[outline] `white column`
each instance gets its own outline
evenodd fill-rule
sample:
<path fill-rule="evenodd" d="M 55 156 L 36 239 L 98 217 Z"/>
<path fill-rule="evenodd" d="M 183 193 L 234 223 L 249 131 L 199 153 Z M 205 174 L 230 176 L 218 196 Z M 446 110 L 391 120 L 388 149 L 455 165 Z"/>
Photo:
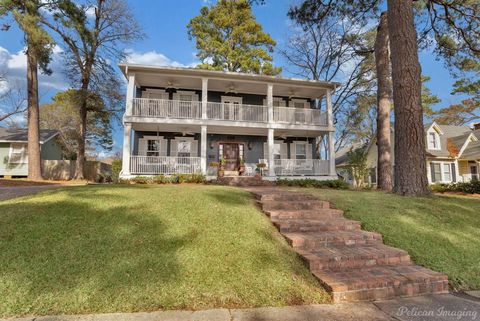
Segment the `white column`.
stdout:
<path fill-rule="evenodd" d="M 135 73 L 128 73 L 128 83 L 127 87 L 126 104 L 126 109 L 125 114 L 126 116 L 130 116 L 132 115 L 133 105 L 133 100 L 135 97 L 135 93 L 136 89 L 135 84 Z"/>
<path fill-rule="evenodd" d="M 335 163 L 335 156 L 334 137 L 334 132 L 329 132 L 328 135 L 328 146 L 329 150 L 328 154 L 329 166 L 329 175 L 332 176 L 337 176 L 336 172 Z"/>
<path fill-rule="evenodd" d="M 202 78 L 202 117 L 203 119 L 207 119 L 207 112 L 208 94 L 208 78 Z"/>
<path fill-rule="evenodd" d="M 333 114 L 332 103 L 331 94 L 331 90 L 328 89 L 326 93 L 327 120 L 328 127 L 331 129 L 333 129 Z"/>
<path fill-rule="evenodd" d="M 131 145 L 131 132 L 132 128 L 131 123 L 124 123 L 124 130 L 123 145 L 122 162 L 122 166 L 121 175 L 124 176 L 129 176 L 130 174 L 130 167 Z"/>
<path fill-rule="evenodd" d="M 268 122 L 273 124 L 274 120 L 273 101 L 273 84 L 270 84 L 270 82 L 267 86 L 267 98 L 268 116 Z"/>
<path fill-rule="evenodd" d="M 201 151 L 201 155 L 200 153 L 201 161 L 201 170 L 203 175 L 207 175 L 207 126 L 201 126 L 201 145 L 200 143 Z"/>
<path fill-rule="evenodd" d="M 267 141 L 268 147 L 268 176 L 273 177 L 275 176 L 274 157 L 274 129 L 269 127 L 268 132 L 268 137 Z"/>

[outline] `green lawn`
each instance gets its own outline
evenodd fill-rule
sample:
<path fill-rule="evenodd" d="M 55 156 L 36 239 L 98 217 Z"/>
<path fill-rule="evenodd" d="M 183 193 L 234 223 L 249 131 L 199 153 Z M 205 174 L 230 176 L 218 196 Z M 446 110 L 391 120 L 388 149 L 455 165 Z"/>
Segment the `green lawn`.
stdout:
<path fill-rule="evenodd" d="M 72 187 L 8 201 L 0 202 L 0 317 L 27 315 L 64 314 L 123 311 L 141 311 L 165 309 L 197 309 L 217 307 L 241 307 L 274 306 L 328 302 L 328 296 L 263 214 L 256 207 L 249 193 L 229 187 L 184 185 L 178 186 L 94 186 Z"/>
<path fill-rule="evenodd" d="M 344 210 L 346 217 L 361 221 L 364 229 L 381 233 L 386 244 L 407 250 L 416 263 L 448 274 L 450 283 L 457 289 L 480 289 L 480 198 L 456 196 L 434 196 L 427 198 L 402 197 L 375 191 L 370 192 L 308 189 L 301 189 L 301 191 L 309 191 L 323 199 L 331 201 L 335 207 Z"/>

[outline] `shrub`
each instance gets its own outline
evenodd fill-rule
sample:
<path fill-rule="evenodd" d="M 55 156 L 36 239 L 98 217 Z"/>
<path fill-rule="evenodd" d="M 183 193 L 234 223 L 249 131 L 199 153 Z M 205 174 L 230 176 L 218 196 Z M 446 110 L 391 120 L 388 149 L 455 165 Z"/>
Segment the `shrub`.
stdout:
<path fill-rule="evenodd" d="M 480 194 L 480 181 L 476 180 L 469 182 L 462 182 L 446 184 L 435 184 L 430 187 L 432 191 L 441 193 L 448 192 L 459 192 L 471 194 L 476 194 L 474 193 Z"/>
<path fill-rule="evenodd" d="M 122 168 L 122 160 L 120 159 L 116 159 L 114 160 L 113 160 L 111 165 L 112 167 L 112 182 L 115 183 L 119 183 L 119 175 Z"/>
<path fill-rule="evenodd" d="M 278 179 L 275 183 L 279 186 L 305 187 L 323 188 L 344 189 L 349 189 L 349 184 L 342 180 L 326 180 L 320 181 L 322 180 L 308 179 Z"/>
<path fill-rule="evenodd" d="M 178 174 L 176 175 L 167 176 L 163 175 L 158 175 L 153 177 L 139 176 L 132 178 L 129 180 L 122 180 L 121 183 L 147 184 L 172 184 L 191 183 L 202 184 L 206 182 L 206 177 L 201 174 Z"/>
<path fill-rule="evenodd" d="M 130 178 L 130 182 L 137 184 L 151 184 L 152 182 L 152 178 L 150 177 L 142 176 L 138 176 L 131 179 Z"/>

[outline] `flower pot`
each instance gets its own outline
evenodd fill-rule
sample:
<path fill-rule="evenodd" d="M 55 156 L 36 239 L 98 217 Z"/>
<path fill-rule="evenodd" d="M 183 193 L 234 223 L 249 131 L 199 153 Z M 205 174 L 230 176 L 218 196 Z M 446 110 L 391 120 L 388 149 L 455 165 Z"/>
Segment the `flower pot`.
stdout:
<path fill-rule="evenodd" d="M 224 177 L 224 170 L 219 170 L 218 173 L 218 177 Z"/>

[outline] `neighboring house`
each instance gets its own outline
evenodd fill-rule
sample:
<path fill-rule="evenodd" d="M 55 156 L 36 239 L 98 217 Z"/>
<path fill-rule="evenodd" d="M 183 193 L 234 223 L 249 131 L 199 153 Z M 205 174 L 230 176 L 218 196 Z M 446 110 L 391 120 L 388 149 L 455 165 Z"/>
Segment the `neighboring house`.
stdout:
<path fill-rule="evenodd" d="M 441 125 L 434 122 L 425 127 L 426 143 L 427 169 L 427 176 L 429 184 L 438 183 L 467 182 L 473 179 L 479 179 L 480 161 L 480 124 L 476 124 L 473 129 L 467 126 L 463 126 Z M 347 154 L 348 150 L 355 149 L 362 147 L 367 148 L 367 165 L 370 170 L 370 174 L 364 180 L 374 186 L 377 182 L 377 150 L 376 139 L 369 144 L 364 145 L 354 144 L 346 147 L 337 153 L 336 165 L 338 173 L 348 181 L 353 182 L 348 170 L 349 167 Z M 392 132 L 391 140 L 392 142 L 392 161 L 394 161 L 394 133 Z"/>
<path fill-rule="evenodd" d="M 123 119 L 124 127 L 123 165 L 121 176 L 126 177 L 141 175 L 150 175 L 186 173 L 202 173 L 208 176 L 216 176 L 216 170 L 209 165 L 224 158 L 226 175 L 237 175 L 241 165 L 245 163 L 245 175 L 254 175 L 257 163 L 265 163 L 267 167 L 265 174 L 268 178 L 297 176 L 321 179 L 336 178 L 333 139 L 334 130 L 332 114 L 331 93 L 338 84 L 332 83 L 241 73 L 182 68 L 121 64 L 120 67 L 128 82 L 126 111 Z M 330 142 L 330 159 L 320 159 L 316 146 L 322 135 Z"/>
<path fill-rule="evenodd" d="M 0 158 L 1 162 L 0 167 L 0 177 L 11 176 L 28 176 L 28 156 L 27 151 L 28 133 L 27 129 L 12 129 L 0 128 Z M 55 130 L 40 130 L 40 137 L 41 159 L 44 160 L 58 160 L 62 159 L 62 154 L 61 149 L 55 138 L 59 133 Z"/>

